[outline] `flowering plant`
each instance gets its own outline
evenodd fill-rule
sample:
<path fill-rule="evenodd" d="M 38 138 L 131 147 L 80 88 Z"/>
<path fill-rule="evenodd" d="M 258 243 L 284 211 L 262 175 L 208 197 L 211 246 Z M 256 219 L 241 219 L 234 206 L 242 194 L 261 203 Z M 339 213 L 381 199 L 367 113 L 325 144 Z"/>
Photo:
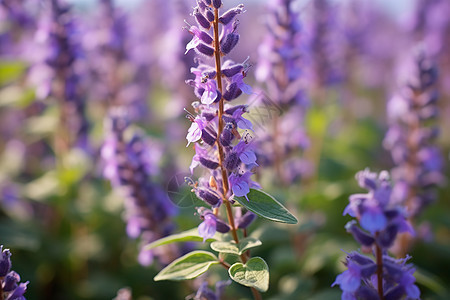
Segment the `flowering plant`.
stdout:
<path fill-rule="evenodd" d="M 250 287 L 255 299 L 261 299 L 260 292 L 267 291 L 269 283 L 269 273 L 267 263 L 260 257 L 251 257 L 249 249 L 262 245 L 261 241 L 247 235 L 247 228 L 257 215 L 273 221 L 293 224 L 297 223 L 296 218 L 271 196 L 260 190 L 260 185 L 252 180 L 253 169 L 258 166 L 253 148 L 252 135 L 252 123 L 242 116 L 249 110 L 247 105 L 232 105 L 232 101 L 243 93 L 250 94 L 252 89 L 243 81 L 250 66 L 247 62 L 237 63 L 230 60 L 221 61 L 237 44 L 239 40 L 237 16 L 245 11 L 242 4 L 221 14 L 222 1 L 199 0 L 193 12 L 197 25 L 188 25 L 187 30 L 193 35 L 192 40 L 186 45 L 186 53 L 193 49 L 197 54 L 198 67 L 190 69 L 195 78 L 185 81 L 194 88 L 195 94 L 200 100 L 193 103 L 194 113 L 189 113 L 187 117 L 192 122 L 187 135 L 188 146 L 193 142 L 195 153 L 190 167 L 192 174 L 196 167 L 202 167 L 205 174 L 196 181 L 186 178 L 196 196 L 203 201 L 205 206 L 197 208 L 197 213 L 202 221 L 198 228 L 151 243 L 147 249 L 181 240 L 198 240 L 211 242 L 210 246 L 219 256 L 207 251 L 193 251 L 179 258 L 167 266 L 156 276 L 154 280 L 181 280 L 194 278 L 205 272 L 214 264 L 219 264 L 226 268 L 231 279 L 240 284 Z M 210 60 L 214 60 L 214 67 L 209 64 Z"/>

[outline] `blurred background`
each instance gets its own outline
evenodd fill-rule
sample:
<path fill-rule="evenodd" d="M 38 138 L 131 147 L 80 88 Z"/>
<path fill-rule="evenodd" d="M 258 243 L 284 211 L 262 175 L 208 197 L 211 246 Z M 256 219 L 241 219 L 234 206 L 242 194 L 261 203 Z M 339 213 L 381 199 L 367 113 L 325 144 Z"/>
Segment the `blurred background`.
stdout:
<path fill-rule="evenodd" d="M 154 282 L 153 277 L 178 254 L 207 245 L 201 244 L 178 244 L 167 253 L 148 254 L 141 247 L 159 237 L 196 227 L 201 221 L 194 214 L 198 201 L 183 181 L 185 176 L 198 177 L 188 171 L 194 152 L 192 147 L 186 148 L 186 136 L 190 123 L 183 108 L 192 111 L 191 103 L 198 100 L 186 80 L 194 77 L 188 71 L 195 65 L 192 51 L 184 55 L 186 45 L 193 36 L 183 26 L 196 23 L 191 15 L 195 0 L 96 1 L 92 0 L 2 0 L 0 4 L 0 243 L 11 250 L 13 268 L 29 286 L 25 296 L 30 299 L 113 299 L 121 288 L 128 288 L 134 299 L 182 299 L 195 293 L 201 282 Z M 342 262 L 347 253 L 360 247 L 343 228 L 350 216 L 341 216 L 351 194 L 363 192 L 354 179 L 355 173 L 369 167 L 372 171 L 393 170 L 396 165 L 384 141 L 392 121 L 387 108 L 390 99 L 402 91 L 411 72 L 410 62 L 420 48 L 439 71 L 433 89 L 438 92 L 436 116 L 424 123 L 440 130 L 433 142 L 442 154 L 441 175 L 448 178 L 450 141 L 450 2 L 446 0 L 389 1 L 385 0 L 304 0 L 291 2 L 295 18 L 298 88 L 306 100 L 301 116 L 281 126 L 277 141 L 290 149 L 290 127 L 301 128 L 309 142 L 289 154 L 288 166 L 264 164 L 265 155 L 276 151 L 261 144 L 256 180 L 299 218 L 299 224 L 286 226 L 257 220 L 248 230 L 263 241 L 263 246 L 251 251 L 252 255 L 264 257 L 270 267 L 270 288 L 264 299 L 340 299 L 341 291 L 330 286 L 345 267 Z M 265 141 L 271 133 L 273 119 L 287 117 L 291 106 L 280 105 L 273 95 L 270 84 L 258 77 L 269 54 L 264 49 L 266 38 L 277 28 L 270 20 L 280 1 L 223 1 L 225 10 L 243 2 L 246 12 L 239 16 L 240 41 L 229 57 L 237 62 L 247 61 L 252 65 L 245 80 L 253 89 L 253 95 L 240 97 L 238 101 L 249 104 L 249 118 L 257 128 L 255 135 Z M 434 191 L 432 202 L 414 220 L 417 236 L 409 251 L 423 299 L 450 299 L 450 219 L 449 186 L 445 178 Z M 115 169 L 123 167 L 137 170 L 149 200 L 137 208 L 152 220 L 139 232 L 133 231 L 137 217 L 129 207 L 136 185 L 118 180 Z M 226 291 L 224 299 L 251 299 L 250 291 L 234 283 Z M 228 276 L 221 269 L 207 277 L 210 285 Z"/>

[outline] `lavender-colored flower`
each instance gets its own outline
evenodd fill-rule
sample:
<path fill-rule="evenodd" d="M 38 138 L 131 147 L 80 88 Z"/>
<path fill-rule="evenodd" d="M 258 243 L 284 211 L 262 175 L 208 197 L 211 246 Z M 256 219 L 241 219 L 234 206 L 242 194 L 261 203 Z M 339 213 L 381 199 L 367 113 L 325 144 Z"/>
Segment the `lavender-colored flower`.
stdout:
<path fill-rule="evenodd" d="M 407 232 L 414 234 L 413 229 L 406 220 L 407 216 L 403 207 L 394 199 L 388 173 L 384 171 L 379 174 L 373 173 L 366 169 L 357 173 L 356 178 L 360 186 L 368 190 L 368 194 L 355 194 L 350 196 L 350 202 L 344 211 L 344 215 L 348 214 L 357 219 L 347 223 L 346 228 L 365 249 L 373 251 L 376 261 L 357 252 L 349 253 L 345 263 L 348 269 L 338 276 L 332 286 L 339 285 L 343 292 L 342 299 L 400 299 L 405 296 L 409 299 L 418 299 L 421 293 L 415 284 L 414 269 L 405 263 L 409 258 L 395 260 L 388 255 L 387 251 L 392 245 L 398 233 Z"/>
<path fill-rule="evenodd" d="M 35 20 L 33 17 L 33 12 L 35 9 L 30 1 L 18 0 L 2 0 L 0 3 L 0 28 L 2 28 L 0 31 L 0 57 L 10 57 L 14 59 L 20 58 L 23 59 L 24 51 L 26 48 L 24 44 L 32 38 L 33 30 L 35 26 Z"/>
<path fill-rule="evenodd" d="M 88 149 L 88 135 L 89 125 L 85 111 L 85 96 L 81 84 L 80 68 L 78 61 L 82 55 L 78 42 L 77 30 L 71 12 L 70 7 L 59 0 L 46 1 L 47 9 L 39 24 L 35 37 L 37 50 L 35 56 L 35 61 L 30 73 L 30 81 L 36 85 L 36 94 L 38 98 L 43 99 L 50 97 L 55 98 L 60 106 L 60 124 L 58 134 L 57 151 L 66 151 L 72 147 L 79 147 L 83 149 Z"/>
<path fill-rule="evenodd" d="M 191 169 L 197 165 L 201 164 L 217 175 L 216 182 L 222 181 L 222 174 L 216 171 L 219 167 L 217 159 L 219 147 L 223 149 L 223 164 L 228 165 L 227 169 L 229 173 L 227 180 L 231 183 L 232 192 L 239 191 L 237 196 L 245 196 L 237 181 L 232 179 L 239 176 L 239 166 L 251 165 L 248 158 L 255 156 L 250 149 L 246 151 L 246 159 L 243 151 L 239 154 L 234 150 L 247 141 L 241 140 L 236 146 L 232 146 L 239 135 L 237 129 L 240 125 L 246 127 L 251 126 L 250 122 L 242 117 L 243 109 L 239 111 L 233 110 L 231 104 L 225 109 L 222 105 L 221 121 L 217 113 L 221 97 L 229 102 L 238 97 L 242 92 L 247 93 L 251 92 L 251 88 L 242 81 L 249 66 L 245 62 L 240 64 L 229 61 L 224 62 L 221 67 L 223 71 L 219 89 L 218 79 L 215 69 L 202 62 L 204 56 L 210 56 L 214 55 L 213 42 L 212 22 L 207 18 L 214 8 L 213 4 L 199 1 L 199 5 L 195 8 L 193 13 L 198 25 L 191 25 L 186 29 L 194 36 L 187 46 L 186 51 L 195 50 L 199 57 L 199 65 L 190 71 L 195 75 L 195 79 L 186 82 L 194 87 L 196 95 L 201 101 L 194 104 L 196 116 L 189 116 L 192 122 L 187 137 L 188 143 L 202 141 L 204 146 L 196 146 L 196 152 Z M 244 10 L 241 5 L 222 15 L 222 31 L 220 35 L 220 51 L 222 56 L 228 54 L 237 42 L 237 21 L 233 19 Z M 219 133 L 217 129 L 222 124 L 227 124 L 220 131 L 220 138 L 216 139 Z M 221 197 L 229 198 L 230 195 L 221 195 Z M 224 193 L 215 189 L 214 193 Z M 225 85 L 222 89 L 223 78 Z M 220 143 L 218 148 L 216 140 Z"/>
<path fill-rule="evenodd" d="M 311 56 L 310 62 L 311 64 L 311 79 L 316 89 L 319 89 L 340 83 L 343 79 L 342 61 L 342 47 L 341 49 L 339 26 L 337 26 L 337 15 L 335 7 L 331 4 L 329 0 L 316 0 L 311 2 L 311 18 L 306 25 L 309 38 L 309 52 Z"/>
<path fill-rule="evenodd" d="M 1 299 L 10 300 L 25 300 L 24 294 L 26 291 L 27 286 L 29 282 L 20 283 L 20 278 L 19 274 L 11 270 L 11 254 L 9 249 L 3 249 L 3 244 L 0 247 L 0 287 Z"/>
<path fill-rule="evenodd" d="M 152 180 L 151 176 L 153 165 L 150 157 L 155 153 L 148 142 L 139 134 L 135 132 L 127 139 L 126 131 L 129 127 L 129 122 L 124 113 L 119 110 L 112 110 L 109 121 L 109 132 L 102 150 L 102 156 L 105 162 L 104 176 L 110 180 L 113 186 L 121 191 L 126 198 L 125 205 L 125 218 L 127 222 L 127 234 L 132 238 L 140 237 L 143 245 L 170 234 L 174 228 L 171 219 L 175 211 L 165 192 Z M 177 249 L 173 246 L 156 251 L 141 250 L 139 257 L 139 262 L 144 265 L 148 265 L 152 263 L 154 255 L 163 263 L 168 263 L 177 253 Z"/>
<path fill-rule="evenodd" d="M 332 286 L 339 285 L 343 292 L 341 299 L 380 299 L 378 290 L 378 285 L 376 273 L 378 265 L 372 259 L 357 252 L 352 252 L 347 255 L 345 264 L 349 269 L 338 275 Z M 413 275 L 415 269 L 409 264 L 405 264 L 410 257 L 403 259 L 395 259 L 386 254 L 382 256 L 382 265 L 383 291 L 384 289 L 383 298 L 388 299 L 416 299 L 420 299 L 420 291 L 415 284 L 415 279 Z"/>
<path fill-rule="evenodd" d="M 258 156 L 264 166 L 273 166 L 276 171 L 277 178 L 284 184 L 294 181 L 301 175 L 302 168 L 294 168 L 291 173 L 289 166 L 295 165 L 292 159 L 287 158 L 296 156 L 310 144 L 302 124 L 309 102 L 303 89 L 304 81 L 305 51 L 306 41 L 298 11 L 294 7 L 295 1 L 289 0 L 274 0 L 269 2 L 266 26 L 267 32 L 263 42 L 259 48 L 259 56 L 258 67 L 256 71 L 256 78 L 261 84 L 265 84 L 268 98 L 279 109 L 281 116 L 275 112 L 268 125 L 257 130 L 258 140 Z M 300 158 L 296 157 L 295 161 L 304 162 Z"/>
<path fill-rule="evenodd" d="M 395 199 L 405 204 L 413 217 L 417 215 L 436 198 L 434 191 L 435 187 L 441 183 L 443 179 L 441 171 L 443 166 L 443 159 L 438 148 L 432 143 L 438 134 L 438 129 L 430 123 L 435 120 L 438 114 L 437 101 L 438 97 L 435 88 L 437 73 L 435 65 L 426 56 L 423 52 L 418 52 L 413 61 L 405 71 L 408 75 L 404 88 L 396 95 L 390 99 L 387 106 L 390 123 L 390 127 L 384 139 L 384 147 L 391 151 L 392 158 L 396 166 L 391 173 L 396 183 L 393 191 Z"/>
<path fill-rule="evenodd" d="M 148 115 L 147 99 L 150 88 L 150 65 L 149 56 L 152 56 L 148 48 L 148 41 L 139 30 L 142 26 L 133 26 L 131 18 L 117 7 L 112 0 L 100 0 L 95 18 L 95 23 L 89 23 L 83 41 L 89 65 L 89 71 L 90 97 L 95 101 L 103 101 L 105 107 L 111 107 L 124 106 L 128 107 L 129 115 L 132 119 L 142 119 Z"/>
<path fill-rule="evenodd" d="M 237 229 L 247 227 L 253 219 L 251 215 L 247 215 L 239 224 L 235 223 L 230 203 L 233 197 L 245 197 L 250 201 L 247 195 L 252 187 L 260 187 L 250 179 L 257 164 L 252 141 L 249 137 L 253 126 L 251 122 L 242 116 L 248 110 L 246 105 L 232 105 L 233 101 L 243 93 L 248 94 L 252 93 L 251 87 L 244 82 L 249 66 L 246 59 L 243 63 L 236 63 L 230 60 L 222 62 L 222 58 L 230 53 L 239 41 L 237 15 L 244 13 L 243 4 L 222 13 L 218 10 L 222 5 L 221 1 L 198 0 L 193 12 L 196 23 L 185 28 L 193 37 L 186 47 L 186 53 L 195 52 L 196 56 L 197 67 L 191 68 L 191 73 L 196 77 L 185 82 L 194 88 L 194 93 L 199 100 L 192 104 L 195 113 L 189 113 L 187 117 L 192 123 L 186 137 L 188 144 L 194 143 L 195 154 L 190 167 L 192 174 L 197 167 L 201 167 L 205 175 L 199 178 L 197 183 L 190 179 L 190 185 L 198 198 L 204 201 L 208 208 L 203 207 L 198 209 L 198 214 L 203 222 L 198 226 L 199 233 L 205 241 L 217 232 L 224 233 L 231 231 L 234 240 L 238 243 Z M 229 225 L 222 220 L 219 211 L 221 204 L 226 204 Z M 208 62 L 210 57 L 214 57 L 215 65 L 211 66 Z M 205 286 L 203 294 L 208 292 Z"/>

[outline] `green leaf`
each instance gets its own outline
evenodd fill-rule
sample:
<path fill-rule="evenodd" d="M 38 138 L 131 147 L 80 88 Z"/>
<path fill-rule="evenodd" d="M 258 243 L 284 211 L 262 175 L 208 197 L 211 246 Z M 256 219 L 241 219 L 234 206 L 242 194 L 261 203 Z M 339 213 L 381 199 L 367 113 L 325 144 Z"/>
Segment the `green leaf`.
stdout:
<path fill-rule="evenodd" d="M 195 242 L 201 242 L 203 241 L 203 237 L 201 237 L 198 233 L 198 228 L 194 228 L 180 233 L 171 235 L 157 240 L 145 246 L 145 249 L 148 250 L 164 245 L 169 244 L 176 242 L 188 242 L 186 241 Z M 216 241 L 219 237 L 219 233 L 216 233 L 213 237 L 206 240 L 208 242 Z"/>
<path fill-rule="evenodd" d="M 236 263 L 231 266 L 228 271 L 231 278 L 238 283 L 245 286 L 252 287 L 262 292 L 266 292 L 268 290 L 269 282 L 269 272 L 267 263 L 263 259 L 259 257 L 254 257 L 247 261 L 245 265 L 241 263 Z"/>
<path fill-rule="evenodd" d="M 251 237 L 247 237 L 247 238 L 240 240 L 239 245 L 240 253 L 238 254 L 241 254 L 248 250 L 248 249 L 260 246 L 262 243 L 261 241 L 255 238 Z"/>
<path fill-rule="evenodd" d="M 210 245 L 212 249 L 218 252 L 238 255 L 242 255 L 246 250 L 262 245 L 261 241 L 257 239 L 252 237 L 248 237 L 248 238 L 243 239 L 237 244 L 233 241 L 216 241 L 212 243 Z"/>
<path fill-rule="evenodd" d="M 248 200 L 244 197 L 235 197 L 234 199 L 247 209 L 264 218 L 272 221 L 277 222 L 291 224 L 297 224 L 298 220 L 280 203 L 270 195 L 260 190 L 250 189 L 250 192 L 247 194 Z"/>
<path fill-rule="evenodd" d="M 233 241 L 228 242 L 222 241 L 214 241 L 216 242 L 212 242 L 210 246 L 213 250 L 218 252 L 221 253 L 225 253 L 239 255 L 239 248 L 237 244 Z"/>
<path fill-rule="evenodd" d="M 213 254 L 209 252 L 203 251 L 193 251 L 177 259 L 170 264 L 158 273 L 154 278 L 155 281 L 168 280 L 181 280 L 192 279 L 202 274 L 208 270 L 210 266 L 219 263 L 218 258 Z"/>

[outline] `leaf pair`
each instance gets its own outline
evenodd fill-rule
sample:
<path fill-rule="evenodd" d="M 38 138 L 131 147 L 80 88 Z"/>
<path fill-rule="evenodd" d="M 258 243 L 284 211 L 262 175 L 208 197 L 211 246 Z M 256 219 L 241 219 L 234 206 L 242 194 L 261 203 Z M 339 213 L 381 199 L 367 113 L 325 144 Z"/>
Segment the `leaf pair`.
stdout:
<path fill-rule="evenodd" d="M 160 272 L 154 279 L 155 281 L 168 280 L 181 280 L 192 279 L 204 273 L 213 265 L 220 263 L 217 257 L 212 253 L 205 251 L 193 251 L 175 260 Z M 236 263 L 231 266 L 228 271 L 230 277 L 236 282 L 245 286 L 252 287 L 262 292 L 268 291 L 269 281 L 269 272 L 267 264 L 261 257 L 255 257 L 248 260 L 246 264 Z"/>

